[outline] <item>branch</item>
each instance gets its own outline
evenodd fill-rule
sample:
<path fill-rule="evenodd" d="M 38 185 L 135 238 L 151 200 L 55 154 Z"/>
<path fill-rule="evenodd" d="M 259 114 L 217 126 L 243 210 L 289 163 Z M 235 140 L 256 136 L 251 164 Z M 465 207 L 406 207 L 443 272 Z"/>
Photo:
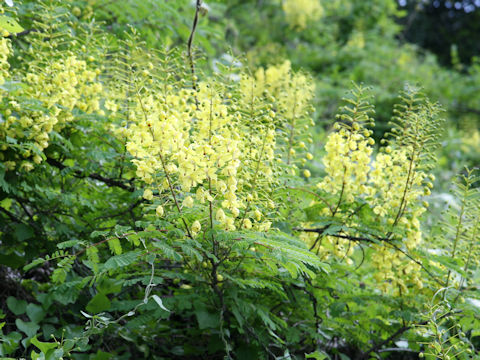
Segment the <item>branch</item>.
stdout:
<path fill-rule="evenodd" d="M 136 190 L 134 187 L 126 185 L 125 183 L 119 180 L 105 177 L 101 175 L 96 173 L 86 174 L 83 173 L 79 170 L 74 170 L 73 176 L 80 179 L 87 178 L 100 181 L 110 187 L 118 187 L 130 192 L 134 192 Z M 50 165 L 62 170 L 67 168 L 71 169 L 70 167 L 66 166 L 59 161 L 51 158 L 47 158 L 46 162 Z"/>
<path fill-rule="evenodd" d="M 365 237 L 360 237 L 341 234 L 327 234 L 330 236 L 347 240 L 351 241 L 372 243 L 377 245 L 379 241 L 384 243 L 405 255 L 409 259 L 414 262 L 418 265 L 436 282 L 442 286 L 445 286 L 445 283 L 439 279 L 424 266 L 422 262 L 416 259 L 406 251 L 402 249 L 391 241 L 393 239 L 389 238 L 375 237 L 375 240 L 371 238 Z M 321 234 L 325 231 L 325 228 L 316 228 L 310 229 L 306 228 L 294 228 L 295 231 L 310 232 Z"/>
<path fill-rule="evenodd" d="M 34 28 L 30 29 L 24 30 L 18 33 L 11 34 L 5 37 L 11 39 L 25 36 L 33 32 L 39 32 L 39 30 Z"/>
<path fill-rule="evenodd" d="M 192 86 L 195 91 L 197 89 L 195 75 L 195 67 L 192 52 L 192 46 L 194 37 L 198 22 L 199 14 L 202 4 L 202 0 L 196 0 L 196 8 L 193 22 L 190 35 L 187 44 L 187 52 L 190 64 L 192 76 L 193 84 Z"/>

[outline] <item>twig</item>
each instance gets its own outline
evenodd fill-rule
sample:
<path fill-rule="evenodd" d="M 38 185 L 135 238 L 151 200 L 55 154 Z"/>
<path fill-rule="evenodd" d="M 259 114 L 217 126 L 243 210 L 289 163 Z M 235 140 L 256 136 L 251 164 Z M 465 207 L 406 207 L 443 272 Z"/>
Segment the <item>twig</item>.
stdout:
<path fill-rule="evenodd" d="M 96 173 L 86 174 L 79 170 L 74 170 L 73 175 L 74 177 L 82 179 L 87 178 L 100 181 L 109 186 L 110 187 L 118 187 L 130 192 L 134 192 L 136 189 L 133 187 L 127 185 L 121 181 L 116 179 L 108 178 Z M 51 158 L 47 158 L 46 161 L 48 164 L 57 168 L 60 170 L 69 169 L 73 169 L 63 164 L 59 161 L 55 159 Z"/>
<path fill-rule="evenodd" d="M 198 22 L 200 8 L 201 10 L 202 0 L 196 0 L 196 6 L 194 18 L 192 26 L 190 35 L 188 39 L 187 46 L 187 52 L 190 64 L 191 71 L 192 75 L 192 86 L 195 91 L 197 89 L 195 71 L 195 66 L 193 58 L 192 50 L 192 46 L 194 37 Z"/>
<path fill-rule="evenodd" d="M 376 244 L 380 241 L 405 255 L 405 256 L 418 265 L 435 281 L 440 285 L 445 286 L 445 283 L 439 279 L 426 268 L 423 263 L 411 256 L 410 254 L 393 243 L 391 238 L 385 237 L 387 238 L 375 237 L 375 240 L 371 238 L 366 237 L 362 237 L 347 235 L 336 233 L 338 234 L 327 234 L 330 236 L 347 240 L 351 241 L 364 242 Z M 326 230 L 322 228 L 317 229 L 299 228 L 294 228 L 295 231 L 310 232 L 322 234 Z"/>

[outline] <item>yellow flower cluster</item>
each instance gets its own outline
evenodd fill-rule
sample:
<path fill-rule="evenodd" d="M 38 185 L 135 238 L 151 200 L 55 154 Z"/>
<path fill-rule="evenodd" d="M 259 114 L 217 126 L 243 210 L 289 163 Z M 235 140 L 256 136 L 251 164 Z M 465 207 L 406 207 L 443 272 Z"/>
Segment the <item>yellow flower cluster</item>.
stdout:
<path fill-rule="evenodd" d="M 289 165 L 295 164 L 297 152 L 304 153 L 307 148 L 306 143 L 313 143 L 308 130 L 310 126 L 314 125 L 309 115 L 311 108 L 311 102 L 314 95 L 314 84 L 306 75 L 292 71 L 291 64 L 288 60 L 283 63 L 275 66 L 271 66 L 266 69 L 260 68 L 256 71 L 254 77 L 244 76 L 241 81 L 240 86 L 243 97 L 242 101 L 248 110 L 251 99 L 259 98 L 272 104 L 275 118 L 276 130 L 280 134 L 279 141 L 284 153 L 284 161 Z M 300 162 L 303 166 L 307 160 L 312 160 L 313 156 L 308 152 L 305 158 L 301 158 Z M 306 177 L 309 177 L 309 172 L 305 172 Z"/>
<path fill-rule="evenodd" d="M 204 219 L 193 222 L 190 231 L 195 234 L 205 227 L 212 226 L 211 221 L 216 220 L 223 229 L 230 231 L 240 228 L 254 228 L 268 230 L 270 225 L 262 211 L 274 207 L 268 196 L 274 179 L 272 167 L 275 147 L 275 139 L 273 114 L 265 110 L 259 118 L 247 116 L 248 111 L 237 104 L 221 85 L 213 81 L 199 83 L 197 91 L 179 88 L 171 85 L 162 86 L 149 92 L 138 93 L 138 100 L 128 116 L 133 122 L 128 128 L 121 131 L 127 139 L 127 150 L 135 157 L 133 161 L 137 168 L 137 176 L 150 186 L 143 192 L 146 200 L 162 199 L 162 209 L 156 215 L 164 216 L 163 206 L 176 207 L 182 213 L 193 207 L 204 208 L 207 212 Z"/>
<path fill-rule="evenodd" d="M 8 102 L 5 113 L 7 117 L 5 122 L 0 125 L 0 138 L 4 139 L 8 137 L 22 143 L 24 149 L 20 155 L 25 159 L 31 158 L 34 163 L 39 163 L 43 160 L 39 153 L 49 145 L 49 133 L 54 129 L 59 130 L 68 122 L 75 118 L 71 110 L 76 109 L 89 113 L 98 111 L 100 107 L 99 98 L 102 91 L 102 85 L 97 79 L 97 72 L 89 69 L 86 62 L 71 56 L 66 58 L 53 61 L 46 66 L 32 64 L 28 72 L 19 76 L 26 86 L 17 91 L 4 95 Z M 33 169 L 33 164 L 26 160 L 22 161 L 9 159 L 6 163 L 6 167 L 11 170 L 18 166 L 27 171 Z M 34 110 L 31 106 L 24 106 L 15 99 L 26 98 L 34 99 L 37 104 Z M 2 151 L 8 151 L 9 145 L 6 141 L 0 149 Z M 0 152 L 0 160 L 5 160 L 5 155 Z"/>
<path fill-rule="evenodd" d="M 336 124 L 337 131 L 330 134 L 325 147 L 326 153 L 323 162 L 325 166 L 326 177 L 316 186 L 334 200 L 332 204 L 323 208 L 322 215 L 336 217 L 347 227 L 355 228 L 359 226 L 355 215 L 354 202 L 362 202 L 372 209 L 375 224 L 380 225 L 388 242 L 400 240 L 407 251 L 414 250 L 422 241 L 419 218 L 425 210 L 418 200 L 421 196 L 430 194 L 432 175 L 428 176 L 419 165 L 421 155 L 410 146 L 405 145 L 399 146 L 394 141 L 372 158 L 373 146 L 372 132 L 365 127 L 370 122 L 367 104 L 360 101 L 347 99 L 351 106 L 344 107 L 345 113 Z M 372 263 L 377 269 L 375 276 L 381 288 L 406 293 L 410 284 L 422 288 L 419 265 L 408 260 L 403 254 L 387 244 L 372 244 L 375 251 L 372 256 Z M 343 258 L 354 253 L 351 241 L 327 235 L 321 245 L 316 247 L 324 258 L 330 252 Z M 313 245 L 317 238 L 310 234 L 304 236 L 305 241 Z M 403 238 L 397 239 L 395 233 L 403 233 Z M 342 208 L 347 209 L 348 213 L 342 213 Z"/>
<path fill-rule="evenodd" d="M 393 149 L 388 145 L 383 153 L 377 154 L 370 177 L 372 186 L 376 193 L 370 203 L 374 213 L 378 216 L 379 222 L 385 224 L 385 228 L 393 231 L 394 227 L 401 227 L 405 232 L 403 243 L 408 251 L 415 249 L 421 243 L 422 237 L 419 218 L 426 209 L 417 202 L 420 196 L 429 194 L 433 183 L 427 182 L 426 188 L 422 187 L 427 177 L 425 173 L 417 167 L 415 156 L 410 149 Z M 407 292 L 406 284 L 413 284 L 420 288 L 422 287 L 420 267 L 416 264 L 405 260 L 401 253 L 384 247 L 376 246 L 376 253 L 372 260 L 378 271 L 375 276 L 385 289 L 395 285 L 401 288 L 403 293 Z"/>
<path fill-rule="evenodd" d="M 301 30 L 306 28 L 309 22 L 317 20 L 321 18 L 324 14 L 324 10 L 319 0 L 284 0 L 282 6 L 286 19 L 290 26 Z"/>
<path fill-rule="evenodd" d="M 399 212 L 400 207 L 403 207 L 415 201 L 424 191 L 419 190 L 426 176 L 422 171 L 417 171 L 416 166 L 415 159 L 409 159 L 409 153 L 404 149 L 396 149 L 392 150 L 391 146 L 387 146 L 384 153 L 377 154 L 370 177 L 375 197 L 372 203 L 374 213 L 382 217 L 387 217 L 395 222 L 395 218 Z"/>
<path fill-rule="evenodd" d="M 99 70 L 90 70 L 87 65 L 86 61 L 81 60 L 74 56 L 70 56 L 65 59 L 60 59 L 50 64 L 46 68 L 38 69 L 32 68 L 25 78 L 27 84 L 29 84 L 29 95 L 41 100 L 49 109 L 55 107 L 59 109 L 65 108 L 64 116 L 70 111 L 76 108 L 89 114 L 100 110 L 99 100 L 99 96 L 102 92 L 102 84 L 96 80 Z M 65 120 L 71 120 L 70 116 Z"/>
<path fill-rule="evenodd" d="M 371 156 L 373 149 L 374 140 L 370 137 L 372 132 L 365 129 L 361 129 L 357 122 L 350 128 L 342 128 L 340 131 L 332 133 L 329 137 L 325 146 L 326 154 L 323 159 L 327 176 L 317 186 L 321 189 L 333 195 L 339 195 L 339 201 L 353 202 L 356 198 L 362 195 L 372 195 L 373 189 L 367 185 L 367 179 L 370 169 Z"/>
<path fill-rule="evenodd" d="M 8 68 L 9 70 L 8 57 L 11 52 L 11 45 L 9 39 L 4 38 L 0 38 L 0 85 L 4 84 L 5 80 L 8 76 Z M 2 96 L 0 91 L 0 102 L 1 100 L 1 96 Z"/>

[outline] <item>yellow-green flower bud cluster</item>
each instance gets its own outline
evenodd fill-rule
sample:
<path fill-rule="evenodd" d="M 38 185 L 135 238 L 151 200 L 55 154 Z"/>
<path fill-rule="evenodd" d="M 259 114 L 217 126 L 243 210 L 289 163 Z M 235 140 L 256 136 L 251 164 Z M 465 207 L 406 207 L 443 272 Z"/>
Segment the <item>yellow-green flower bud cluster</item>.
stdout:
<path fill-rule="evenodd" d="M 8 71 L 9 67 L 8 58 L 11 52 L 11 47 L 10 40 L 5 38 L 0 38 L 0 85 L 3 85 L 5 82 L 5 80 L 8 76 Z M 1 90 L 0 93 L 0 102 L 2 98 Z"/>
<path fill-rule="evenodd" d="M 323 16 L 324 10 L 319 0 L 284 0 L 282 3 L 282 7 L 286 17 L 287 22 L 289 23 L 291 27 L 297 28 L 301 30 L 306 28 L 309 22 L 314 21 L 319 19 Z"/>
<path fill-rule="evenodd" d="M 278 135 L 279 150 L 282 149 L 284 162 L 292 166 L 291 171 L 295 169 L 299 161 L 301 166 L 314 157 L 310 154 L 304 155 L 307 151 L 307 144 L 313 143 L 308 131 L 313 122 L 309 114 L 311 110 L 311 102 L 314 95 L 314 84 L 305 74 L 292 72 L 290 61 L 286 61 L 276 66 L 271 66 L 266 69 L 260 68 L 256 71 L 254 76 L 244 76 L 240 83 L 242 102 L 248 109 L 252 100 L 256 98 L 272 104 L 270 111 L 270 116 L 275 119 L 276 130 Z"/>
<path fill-rule="evenodd" d="M 51 62 L 48 66 L 32 64 L 27 72 L 16 75 L 26 86 L 4 95 L 7 118 L 0 126 L 0 139 L 12 138 L 17 143 L 22 143 L 25 149 L 21 154 L 16 154 L 16 158 L 32 159 L 34 163 L 41 163 L 42 157 L 37 153 L 44 150 L 49 144 L 49 133 L 54 129 L 61 130 L 66 123 L 74 119 L 72 110 L 77 109 L 87 113 L 98 111 L 100 107 L 99 97 L 102 91 L 102 85 L 97 79 L 97 71 L 89 69 L 86 62 L 74 56 L 70 56 L 63 59 L 58 59 Z M 4 152 L 9 151 L 11 141 L 3 143 L 0 154 L 1 160 L 6 160 L 8 169 L 13 170 L 16 166 L 28 171 L 34 168 L 32 163 L 26 160 L 22 161 L 6 159 Z M 35 110 L 30 106 L 25 106 L 17 100 L 19 98 L 35 99 L 37 105 Z"/>
<path fill-rule="evenodd" d="M 428 179 L 430 178 L 419 164 L 421 154 L 409 145 L 400 146 L 394 142 L 381 149 L 373 159 L 372 155 L 374 142 L 371 136 L 372 132 L 365 127 L 370 121 L 369 117 L 357 110 L 367 107 L 361 106 L 354 100 L 348 100 L 353 106 L 344 108 L 349 115 L 339 115 L 340 120 L 335 127 L 337 131 L 330 133 L 325 147 L 326 153 L 323 159 L 326 175 L 318 187 L 334 199 L 334 204 L 323 208 L 322 215 L 342 218 L 342 223 L 351 228 L 358 228 L 358 219 L 342 212 L 341 208 L 358 201 L 364 202 L 372 211 L 376 224 L 380 224 L 385 231 L 385 235 L 393 240 L 396 232 L 404 234 L 401 240 L 408 252 L 414 249 L 423 241 L 419 218 L 426 209 L 420 201 L 421 196 L 428 195 L 433 185 Z M 371 260 L 377 271 L 374 276 L 383 290 L 407 292 L 409 286 L 422 287 L 421 276 L 419 265 L 412 262 L 396 249 L 382 244 L 371 244 L 375 250 Z M 353 248 L 351 242 L 327 235 L 318 249 L 321 256 L 325 257 L 330 253 L 343 258 L 352 254 Z M 307 243 L 314 244 L 316 237 L 311 234 L 302 236 Z M 354 121 L 360 117 L 361 121 Z"/>
<path fill-rule="evenodd" d="M 139 94 L 136 106 L 130 109 L 129 119 L 135 120 L 128 128 L 119 131 L 128 139 L 126 148 L 134 157 L 138 177 L 148 185 L 143 198 L 156 201 L 153 191 L 164 199 L 166 193 L 170 199 L 165 205 L 167 211 L 177 211 L 174 205 L 178 204 L 182 212 L 196 206 L 205 210 L 205 218 L 196 220 L 191 226 L 191 232 L 195 234 L 210 226 L 208 212 L 212 203 L 212 218 L 224 229 L 230 231 L 241 228 L 268 229 L 271 225 L 262 213 L 265 209 L 273 207 L 268 195 L 274 180 L 275 133 L 273 116 L 265 112 L 259 121 L 249 120 L 248 111 L 226 95 L 226 88 L 214 81 L 198 83 L 196 91 L 175 85 L 152 87 L 151 91 Z M 173 191 L 178 199 L 173 199 Z"/>
<path fill-rule="evenodd" d="M 342 199 L 350 203 L 360 196 L 371 195 L 374 191 L 367 183 L 374 141 L 370 136 L 371 132 L 367 130 L 361 132 L 352 127 L 352 129 L 343 128 L 339 131 L 333 133 L 329 136 L 325 146 L 326 154 L 323 159 L 326 175 L 322 181 L 317 186 L 321 189 L 333 195 L 341 194 Z"/>

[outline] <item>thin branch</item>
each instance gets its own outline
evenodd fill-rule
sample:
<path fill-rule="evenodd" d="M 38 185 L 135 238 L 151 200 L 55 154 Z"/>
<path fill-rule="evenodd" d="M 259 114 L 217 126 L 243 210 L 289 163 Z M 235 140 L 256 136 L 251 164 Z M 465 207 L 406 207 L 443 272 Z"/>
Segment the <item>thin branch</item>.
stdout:
<path fill-rule="evenodd" d="M 405 255 L 405 256 L 418 265 L 435 281 L 440 285 L 445 286 L 445 283 L 439 279 L 424 266 L 423 263 L 411 256 L 410 254 L 393 243 L 391 238 L 387 238 L 375 237 L 375 240 L 371 238 L 366 237 L 362 237 L 347 235 L 336 233 L 338 234 L 327 234 L 330 236 L 347 240 L 351 241 L 372 243 L 377 245 L 379 241 L 389 246 Z M 326 230 L 323 228 L 315 228 L 311 229 L 305 228 L 294 228 L 293 230 L 297 231 L 317 233 L 322 234 Z"/>
<path fill-rule="evenodd" d="M 197 89 L 195 71 L 195 66 L 193 58 L 192 50 L 192 46 L 194 37 L 198 22 L 199 14 L 202 4 L 202 0 L 196 0 L 196 6 L 194 18 L 192 26 L 190 35 L 188 39 L 187 46 L 187 52 L 190 64 L 191 71 L 192 75 L 192 81 L 193 85 L 192 86 L 195 91 Z"/>
<path fill-rule="evenodd" d="M 126 185 L 125 183 L 119 180 L 105 177 L 101 175 L 96 173 L 86 174 L 79 170 L 74 170 L 73 175 L 74 177 L 82 179 L 87 178 L 100 181 L 110 187 L 116 187 L 121 188 L 129 192 L 133 192 L 136 190 L 134 187 Z M 55 167 L 60 170 L 69 169 L 73 169 L 65 165 L 59 161 L 55 159 L 51 158 L 47 158 L 46 162 L 50 165 Z"/>

